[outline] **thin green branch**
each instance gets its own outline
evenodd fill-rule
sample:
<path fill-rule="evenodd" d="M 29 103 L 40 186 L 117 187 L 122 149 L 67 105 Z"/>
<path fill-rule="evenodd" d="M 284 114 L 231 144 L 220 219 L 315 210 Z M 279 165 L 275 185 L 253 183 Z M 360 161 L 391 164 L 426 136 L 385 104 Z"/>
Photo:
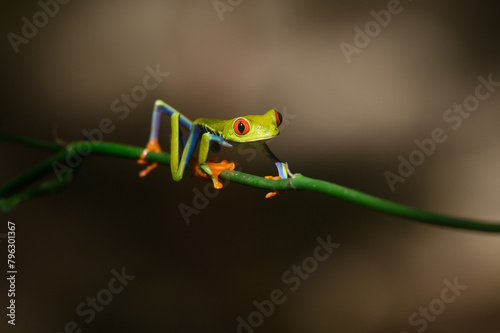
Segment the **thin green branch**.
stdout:
<path fill-rule="evenodd" d="M 35 182 L 45 176 L 53 172 L 52 167 L 52 163 L 65 159 L 67 154 L 66 151 L 63 150 L 58 152 L 54 155 L 49 158 L 23 174 L 17 178 L 9 182 L 0 188 L 0 197 L 3 197 L 13 193 L 18 192 L 22 188 L 27 186 Z"/>
<path fill-rule="evenodd" d="M 54 150 L 56 151 L 61 149 L 62 147 L 61 146 L 57 144 L 36 139 L 5 133 L 0 133 L 0 139 L 5 141 L 22 144 L 40 148 L 42 148 L 50 150 Z"/>
<path fill-rule="evenodd" d="M 0 134 L 1 139 L 55 151 L 54 155 L 19 177 L 0 188 L 0 209 L 4 210 L 9 209 L 21 201 L 40 195 L 52 192 L 61 188 L 71 181 L 78 165 L 71 165 L 70 161 L 75 157 L 83 158 L 92 154 L 114 156 L 137 160 L 144 148 L 114 143 L 82 141 L 71 143 L 64 147 L 42 141 L 4 134 Z M 221 178 L 249 186 L 272 190 L 304 190 L 317 192 L 340 198 L 366 207 L 393 215 L 430 224 L 460 229 L 490 232 L 500 232 L 500 224 L 496 222 L 491 222 L 448 216 L 425 211 L 380 198 L 335 184 L 297 174 L 293 178 L 278 180 L 277 181 L 237 171 L 228 171 L 221 172 Z M 51 173 L 55 173 L 55 178 L 32 190 L 21 192 L 21 189 L 31 184 L 38 179 Z M 169 165 L 171 156 L 167 153 L 152 153 L 147 156 L 148 161 Z M 63 172 L 58 172 L 58 165 L 64 167 Z"/>

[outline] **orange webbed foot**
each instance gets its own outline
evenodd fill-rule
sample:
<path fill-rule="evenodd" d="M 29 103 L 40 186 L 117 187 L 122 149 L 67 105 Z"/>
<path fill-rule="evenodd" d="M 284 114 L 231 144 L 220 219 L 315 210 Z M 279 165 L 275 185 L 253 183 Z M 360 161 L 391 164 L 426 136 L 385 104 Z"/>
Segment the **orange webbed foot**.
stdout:
<path fill-rule="evenodd" d="M 278 194 L 282 194 L 286 192 L 284 191 L 274 191 L 266 194 L 265 199 L 270 198 Z M 283 179 L 281 177 L 277 176 L 265 176 L 266 179 L 270 179 L 277 180 Z"/>
<path fill-rule="evenodd" d="M 216 189 L 220 189 L 224 186 L 219 182 L 218 178 L 221 172 L 228 170 L 234 170 L 236 165 L 232 162 L 225 160 L 218 162 L 218 158 L 215 158 L 211 161 L 206 162 L 208 166 L 212 173 L 213 177 L 214 186 Z M 191 160 L 190 162 L 193 174 L 197 177 L 203 179 L 211 179 L 209 175 L 208 175 L 202 170 L 200 168 L 196 160 Z"/>
<path fill-rule="evenodd" d="M 158 163 L 156 162 L 151 163 L 145 160 L 146 157 L 148 153 L 152 151 L 157 153 L 161 153 L 162 151 L 160 146 L 158 142 L 158 140 L 150 140 L 147 144 L 145 149 L 143 151 L 140 156 L 140 159 L 137 160 L 137 163 L 143 165 L 147 165 L 147 167 L 139 173 L 140 178 L 141 177 L 145 177 L 151 170 L 155 169 L 158 165 Z"/>

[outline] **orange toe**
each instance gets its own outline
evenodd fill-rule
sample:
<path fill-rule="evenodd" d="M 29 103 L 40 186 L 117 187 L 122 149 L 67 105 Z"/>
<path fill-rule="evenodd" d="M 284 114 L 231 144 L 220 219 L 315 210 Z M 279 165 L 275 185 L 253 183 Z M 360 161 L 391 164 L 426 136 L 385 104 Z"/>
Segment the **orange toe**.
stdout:
<path fill-rule="evenodd" d="M 217 158 L 214 158 L 213 161 L 207 161 L 207 164 L 211 171 L 213 176 L 214 182 L 214 186 L 216 189 L 220 189 L 224 186 L 219 182 L 218 178 L 221 172 L 228 170 L 235 170 L 235 164 L 226 160 L 219 162 Z M 196 160 L 194 162 L 190 161 L 193 173 L 197 177 L 203 179 L 210 179 L 210 177 L 202 170 L 199 167 Z"/>
<path fill-rule="evenodd" d="M 139 176 L 141 177 L 145 177 L 151 170 L 155 169 L 158 165 L 158 163 L 154 162 L 156 163 L 153 163 L 149 164 L 146 168 L 141 171 L 140 170 Z M 138 160 L 141 161 L 143 160 Z"/>
<path fill-rule="evenodd" d="M 137 163 L 143 165 L 148 165 L 145 169 L 140 172 L 139 175 L 141 177 L 145 177 L 151 170 L 155 169 L 158 165 L 158 163 L 154 162 L 155 163 L 151 163 L 145 160 L 145 159 L 149 152 L 154 151 L 152 152 L 160 153 L 162 152 L 161 148 L 159 144 L 158 140 L 150 140 L 143 151 L 140 156 L 140 159 L 137 160 Z"/>
<path fill-rule="evenodd" d="M 149 140 L 145 148 L 141 154 L 141 159 L 145 159 L 148 153 L 152 151 L 157 153 L 161 153 L 162 151 L 162 150 L 157 139 Z"/>
<path fill-rule="evenodd" d="M 212 172 L 214 179 L 214 186 L 216 189 L 220 189 L 224 186 L 219 182 L 218 178 L 221 172 L 225 171 L 226 170 L 233 170 L 235 169 L 235 165 L 232 161 L 231 163 L 226 160 L 224 160 L 220 162 L 214 162 L 218 160 L 219 159 L 214 159 L 214 161 L 207 161 L 207 164 Z"/>
<path fill-rule="evenodd" d="M 278 194 L 282 194 L 286 192 L 284 191 L 275 191 L 271 192 L 268 192 L 265 197 L 266 199 L 269 198 L 270 198 Z M 265 176 L 266 179 L 280 180 L 281 178 L 282 177 L 276 176 Z"/>

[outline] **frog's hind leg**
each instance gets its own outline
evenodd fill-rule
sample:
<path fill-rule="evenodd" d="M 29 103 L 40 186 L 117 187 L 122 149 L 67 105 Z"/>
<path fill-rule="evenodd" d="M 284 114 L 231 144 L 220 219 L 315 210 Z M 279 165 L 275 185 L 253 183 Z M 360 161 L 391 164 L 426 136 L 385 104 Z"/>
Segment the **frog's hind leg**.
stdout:
<path fill-rule="evenodd" d="M 193 123 L 189 130 L 187 141 L 184 138 L 179 128 L 181 113 L 177 113 L 171 116 L 172 135 L 171 140 L 171 150 L 170 163 L 172 176 L 175 182 L 181 180 L 188 163 L 196 147 L 201 133 L 201 130 L 199 126 Z"/>
<path fill-rule="evenodd" d="M 158 153 L 162 152 L 158 140 L 160 129 L 160 121 L 163 114 L 171 117 L 177 114 L 179 115 L 176 121 L 177 133 L 175 136 L 177 141 L 184 147 L 186 143 L 186 140 L 178 129 L 179 125 L 190 130 L 193 124 L 189 119 L 182 115 L 172 107 L 161 100 L 157 100 L 155 103 L 152 118 L 152 122 L 149 140 L 145 148 L 141 154 L 140 158 L 137 163 L 147 165 L 146 169 L 142 170 L 139 175 L 142 177 L 146 176 L 149 172 L 158 166 L 158 163 L 149 163 L 146 159 L 147 154 L 152 151 Z M 174 131 L 173 126 L 171 131 Z"/>

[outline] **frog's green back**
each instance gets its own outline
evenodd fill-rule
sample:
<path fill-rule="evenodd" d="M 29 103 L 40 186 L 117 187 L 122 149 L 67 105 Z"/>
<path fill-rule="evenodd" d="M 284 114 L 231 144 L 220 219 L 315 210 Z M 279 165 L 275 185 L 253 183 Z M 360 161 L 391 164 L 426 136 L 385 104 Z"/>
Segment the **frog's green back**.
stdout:
<path fill-rule="evenodd" d="M 194 123 L 200 126 L 207 131 L 218 136 L 223 137 L 223 135 L 224 129 L 228 122 L 232 121 L 230 120 L 209 119 L 207 118 L 199 118 L 194 121 Z"/>

